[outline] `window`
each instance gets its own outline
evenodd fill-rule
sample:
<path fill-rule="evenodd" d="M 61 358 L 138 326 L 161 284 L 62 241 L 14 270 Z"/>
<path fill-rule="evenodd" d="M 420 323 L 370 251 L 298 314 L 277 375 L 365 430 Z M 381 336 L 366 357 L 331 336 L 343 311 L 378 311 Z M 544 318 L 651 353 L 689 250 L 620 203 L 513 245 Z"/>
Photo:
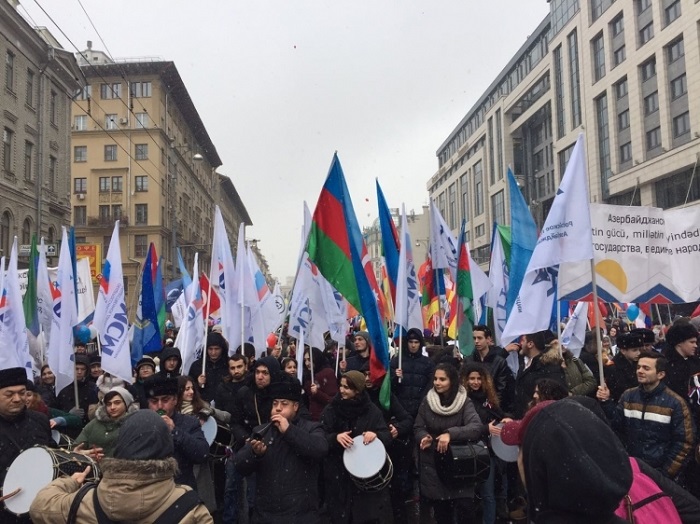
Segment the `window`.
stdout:
<path fill-rule="evenodd" d="M 620 35 L 624 30 L 624 18 L 621 12 L 610 24 L 613 37 Z"/>
<path fill-rule="evenodd" d="M 87 115 L 78 115 L 74 117 L 74 130 L 79 131 L 86 131 L 87 129 L 87 122 L 88 118 Z"/>
<path fill-rule="evenodd" d="M 146 225 L 148 222 L 148 204 L 135 204 L 136 220 L 136 225 Z"/>
<path fill-rule="evenodd" d="M 50 119 L 50 123 L 55 126 L 57 125 L 57 105 L 58 101 L 56 92 L 52 90 L 50 93 L 49 110 Z"/>
<path fill-rule="evenodd" d="M 671 94 L 673 100 L 674 100 L 686 94 L 687 92 L 687 81 L 686 74 L 684 73 L 670 82 Z"/>
<path fill-rule="evenodd" d="M 608 193 L 608 181 L 611 171 L 611 159 L 610 142 L 609 123 L 607 94 L 605 93 L 595 100 L 596 113 L 597 119 L 597 131 L 600 172 L 601 185 L 603 196 L 606 197 Z"/>
<path fill-rule="evenodd" d="M 645 11 L 651 6 L 651 0 L 638 0 L 638 12 L 641 13 Z"/>
<path fill-rule="evenodd" d="M 151 82 L 130 82 L 130 93 L 133 98 L 151 97 Z"/>
<path fill-rule="evenodd" d="M 655 112 L 659 109 L 658 96 L 658 92 L 655 92 L 644 98 L 644 107 L 645 115 L 649 115 Z"/>
<path fill-rule="evenodd" d="M 147 160 L 148 158 L 148 144 L 136 144 L 135 147 L 135 156 L 136 160 Z"/>
<path fill-rule="evenodd" d="M 579 64 L 578 55 L 577 33 L 575 29 L 567 38 L 569 54 L 570 68 L 570 87 L 572 122 L 572 129 L 581 125 L 581 105 Z"/>
<path fill-rule="evenodd" d="M 49 164 L 49 187 L 51 191 L 55 191 L 55 186 L 57 170 L 58 165 L 57 164 L 57 158 L 51 154 Z"/>
<path fill-rule="evenodd" d="M 117 159 L 117 146 L 114 144 L 104 145 L 104 160 L 107 161 L 116 161 Z"/>
<path fill-rule="evenodd" d="M 21 235 L 22 244 L 29 244 L 31 241 L 31 237 L 32 223 L 30 218 L 26 218 L 23 223 L 22 228 L 22 237 Z"/>
<path fill-rule="evenodd" d="M 640 47 L 652 39 L 654 35 L 653 22 L 651 22 L 639 30 L 639 45 Z"/>
<path fill-rule="evenodd" d="M 505 208 L 504 191 L 502 190 L 497 193 L 491 197 L 492 213 L 494 223 L 495 222 L 498 224 L 505 225 Z"/>
<path fill-rule="evenodd" d="M 112 183 L 111 188 L 112 192 L 122 192 L 123 188 L 123 177 L 121 176 L 113 176 L 112 179 Z"/>
<path fill-rule="evenodd" d="M 663 179 L 655 183 L 656 206 L 666 209 L 682 205 L 686 202 L 693 202 L 700 199 L 700 177 L 695 175 L 693 165 L 689 169 Z"/>
<path fill-rule="evenodd" d="M 87 191 L 87 178 L 74 178 L 74 193 L 79 194 L 86 193 Z"/>
<path fill-rule="evenodd" d="M 85 226 L 87 223 L 87 210 L 86 206 L 73 206 L 74 220 L 74 226 Z"/>
<path fill-rule="evenodd" d="M 136 123 L 136 127 L 137 129 L 142 128 L 146 128 L 150 127 L 150 122 L 149 117 L 147 113 L 135 113 Z"/>
<path fill-rule="evenodd" d="M 481 225 L 476 226 L 475 231 L 475 237 L 478 237 L 476 238 L 483 236 L 485 233 L 485 227 L 483 224 L 479 224 Z"/>
<path fill-rule="evenodd" d="M 484 211 L 483 177 L 483 172 L 482 163 L 483 162 L 479 161 L 474 164 L 474 176 L 475 198 L 475 216 L 481 215 Z"/>
<path fill-rule="evenodd" d="M 116 99 L 121 98 L 121 83 L 114 83 L 110 84 L 106 83 L 100 85 L 100 97 L 103 99 Z"/>
<path fill-rule="evenodd" d="M 99 177 L 99 191 L 102 192 L 109 192 L 110 190 L 110 178 L 108 177 Z"/>
<path fill-rule="evenodd" d="M 107 223 L 111 220 L 110 213 L 110 206 L 108 205 L 99 205 L 98 212 L 99 210 L 99 219 L 101 223 Z"/>
<path fill-rule="evenodd" d="M 114 130 L 118 129 L 118 124 L 117 115 L 115 114 L 106 114 L 105 117 L 105 129 L 108 130 Z"/>
<path fill-rule="evenodd" d="M 113 205 L 112 206 L 112 220 L 116 221 L 117 220 L 121 220 L 122 218 L 122 205 L 120 204 L 115 204 Z"/>
<path fill-rule="evenodd" d="M 690 131 L 690 125 L 689 112 L 686 112 L 678 116 L 673 119 L 673 124 L 674 138 L 677 138 L 689 133 Z"/>
<path fill-rule="evenodd" d="M 628 94 L 628 88 L 627 79 L 625 76 L 625 78 L 616 84 L 615 85 L 615 90 L 617 98 L 620 99 L 624 97 Z"/>
<path fill-rule="evenodd" d="M 684 43 L 683 39 L 681 39 L 668 45 L 668 59 L 671 63 L 675 61 L 684 56 Z"/>
<path fill-rule="evenodd" d="M 656 75 L 656 60 L 654 56 L 653 58 L 645 62 L 640 66 L 642 79 L 644 81 L 648 80 Z"/>
<path fill-rule="evenodd" d="M 614 51 L 613 59 L 614 65 L 615 66 L 619 65 L 621 63 L 625 60 L 626 56 L 626 49 L 624 45 Z"/>
<path fill-rule="evenodd" d="M 603 0 L 591 0 L 591 15 L 592 21 L 596 20 L 602 15 L 603 11 Z"/>
<path fill-rule="evenodd" d="M 5 84 L 6 88 L 14 93 L 14 64 L 15 56 L 12 52 L 8 51 L 6 53 Z"/>
<path fill-rule="evenodd" d="M 13 161 L 12 154 L 13 150 L 14 132 L 8 128 L 4 128 L 3 135 L 3 167 L 6 173 L 13 173 Z"/>
<path fill-rule="evenodd" d="M 0 253 L 4 256 L 8 256 L 10 253 L 10 237 L 12 222 L 11 215 L 7 211 L 2 214 L 0 218 Z"/>
<path fill-rule="evenodd" d="M 139 176 L 135 176 L 135 191 L 138 192 L 147 192 L 148 190 L 148 177 L 144 175 L 137 175 Z"/>
<path fill-rule="evenodd" d="M 147 253 L 148 249 L 148 239 L 147 235 L 135 235 L 134 240 L 135 257 L 145 257 Z"/>
<path fill-rule="evenodd" d="M 618 130 L 621 131 L 628 128 L 630 125 L 629 114 L 629 110 L 625 110 L 618 114 Z"/>
<path fill-rule="evenodd" d="M 78 100 L 89 100 L 91 97 L 91 85 L 85 85 L 79 92 L 76 98 Z"/>
<path fill-rule="evenodd" d="M 33 161 L 33 149 L 34 145 L 29 141 L 25 141 L 24 166 L 24 179 L 28 181 L 32 181 Z"/>
<path fill-rule="evenodd" d="M 675 0 L 673 3 L 666 7 L 664 12 L 665 18 L 665 25 L 668 25 L 675 20 L 680 17 L 681 13 L 681 9 L 680 0 Z"/>
<path fill-rule="evenodd" d="M 632 161 L 632 151 L 631 142 L 628 142 L 620 146 L 619 160 L 620 164 L 623 164 Z"/>
<path fill-rule="evenodd" d="M 87 162 L 87 146 L 82 146 L 74 146 L 73 157 L 74 162 Z"/>
<path fill-rule="evenodd" d="M 646 140 L 647 150 L 649 151 L 654 149 L 660 147 L 661 143 L 661 131 L 660 127 L 656 127 L 646 133 Z"/>
<path fill-rule="evenodd" d="M 27 71 L 25 101 L 26 105 L 30 107 L 34 107 L 34 82 L 35 74 L 32 70 L 28 69 Z"/>
<path fill-rule="evenodd" d="M 605 76 L 605 56 L 603 35 L 602 33 L 592 40 L 593 70 L 594 74 L 594 78 L 596 81 Z"/>

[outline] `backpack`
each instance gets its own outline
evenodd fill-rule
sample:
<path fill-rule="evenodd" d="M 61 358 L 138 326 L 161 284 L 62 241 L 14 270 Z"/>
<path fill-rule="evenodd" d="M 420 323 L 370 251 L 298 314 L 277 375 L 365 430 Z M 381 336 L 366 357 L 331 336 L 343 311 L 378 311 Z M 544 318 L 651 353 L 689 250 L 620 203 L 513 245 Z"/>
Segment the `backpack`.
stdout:
<path fill-rule="evenodd" d="M 614 514 L 632 524 L 681 524 L 682 522 L 670 496 L 663 492 L 654 480 L 641 471 L 635 458 L 629 457 L 630 464 L 633 472 L 633 482 L 628 494 L 622 499 Z"/>

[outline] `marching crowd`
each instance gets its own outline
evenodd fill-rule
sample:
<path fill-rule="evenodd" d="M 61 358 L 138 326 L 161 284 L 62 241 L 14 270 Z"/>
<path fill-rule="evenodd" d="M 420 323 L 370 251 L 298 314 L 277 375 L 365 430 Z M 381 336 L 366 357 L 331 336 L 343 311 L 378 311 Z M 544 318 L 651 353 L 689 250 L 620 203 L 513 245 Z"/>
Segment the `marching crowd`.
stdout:
<path fill-rule="evenodd" d="M 269 340 L 267 353 L 260 358 L 250 344 L 233 349 L 218 331 L 208 333 L 205 355 L 181 376 L 182 357 L 170 339 L 158 355 L 144 356 L 135 366 L 133 383 L 126 383 L 103 372 L 98 354 L 88 355 L 85 346 L 75 347 L 75 382 L 56 392 L 53 372 L 45 365 L 35 383 L 27 380 L 24 368 L 0 369 L 0 482 L 3 488 L 0 522 L 174 522 L 275 523 L 532 522 L 541 523 L 700 522 L 700 450 L 697 429 L 700 422 L 700 358 L 697 353 L 698 322 L 680 317 L 673 325 L 654 330 L 632 329 L 618 319 L 602 328 L 603 350 L 600 361 L 595 330 L 588 333 L 579 357 L 560 345 L 552 332 L 526 334 L 504 348 L 496 346 L 488 326 L 473 326 L 475 352 L 464 358 L 445 334 L 426 340 L 423 332 L 412 328 L 403 338 L 401 355 L 392 356 L 388 381 L 372 382 L 369 372 L 373 349 L 367 331 L 349 334 L 346 353 L 330 340 L 325 348 L 300 348 L 285 332 Z M 5 475 L 23 451 L 38 445 L 55 451 L 55 480 L 38 491 L 25 512 L 10 511 L 12 499 L 21 495 L 5 486 Z M 83 458 L 84 471 L 64 471 L 63 447 Z M 301 382 L 297 378 L 297 362 L 305 363 Z"/>

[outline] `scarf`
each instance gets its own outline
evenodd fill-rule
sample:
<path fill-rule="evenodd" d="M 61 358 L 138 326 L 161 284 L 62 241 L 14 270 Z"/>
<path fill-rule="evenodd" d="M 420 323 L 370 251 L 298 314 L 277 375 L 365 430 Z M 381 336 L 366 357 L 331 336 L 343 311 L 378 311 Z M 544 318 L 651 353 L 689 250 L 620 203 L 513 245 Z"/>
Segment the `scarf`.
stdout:
<path fill-rule="evenodd" d="M 339 417 L 341 419 L 353 425 L 356 420 L 369 409 L 369 398 L 366 392 L 362 392 L 352 399 L 343 400 L 338 393 L 331 403 Z"/>
<path fill-rule="evenodd" d="M 183 400 L 181 405 L 180 412 L 183 414 L 192 415 L 193 413 L 193 409 L 192 402 L 190 401 Z"/>
<path fill-rule="evenodd" d="M 433 388 L 429 390 L 426 398 L 429 406 L 432 412 L 438 415 L 445 416 L 450 416 L 459 412 L 463 407 L 467 399 L 467 394 L 465 389 L 463 386 L 459 386 L 457 393 L 453 402 L 448 406 L 442 406 L 439 395 Z"/>

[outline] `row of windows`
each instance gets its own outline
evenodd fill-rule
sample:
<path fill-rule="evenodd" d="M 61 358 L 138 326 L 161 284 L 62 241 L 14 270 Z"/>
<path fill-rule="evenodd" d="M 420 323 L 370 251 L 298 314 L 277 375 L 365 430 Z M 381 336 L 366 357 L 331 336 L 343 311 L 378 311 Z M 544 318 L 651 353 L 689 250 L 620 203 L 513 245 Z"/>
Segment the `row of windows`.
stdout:
<path fill-rule="evenodd" d="M 94 218 L 87 217 L 87 206 L 81 205 L 77 206 L 73 206 L 73 217 L 75 226 L 102 225 L 106 225 L 117 220 L 125 220 L 126 218 L 123 214 L 123 206 L 120 204 L 113 204 L 109 205 L 98 205 L 98 217 Z M 148 225 L 148 204 L 135 204 L 135 225 Z"/>
<path fill-rule="evenodd" d="M 4 211 L 0 217 L 0 256 L 9 256 L 14 236 L 13 227 L 13 218 L 10 211 Z M 34 230 L 34 221 L 28 215 L 22 223 L 22 227 L 20 233 L 19 231 L 21 244 L 30 244 L 31 240 L 31 236 Z M 53 244 L 55 237 L 55 228 L 51 225 L 48 230 L 48 243 Z"/>
<path fill-rule="evenodd" d="M 117 114 L 105 114 L 103 128 L 106 130 L 118 130 L 120 125 L 128 125 L 128 119 L 124 118 L 119 118 Z M 73 130 L 78 131 L 88 131 L 89 119 L 88 115 L 74 115 Z M 148 113 L 135 113 L 136 129 L 145 129 L 150 127 L 150 121 Z"/>
<path fill-rule="evenodd" d="M 99 192 L 123 192 L 123 176 L 113 176 L 111 177 L 99 177 Z M 83 194 L 87 192 L 88 188 L 88 179 L 84 177 L 73 178 L 73 189 L 75 194 Z M 136 175 L 134 178 L 134 186 L 136 192 L 148 192 L 148 177 L 145 175 Z"/>
<path fill-rule="evenodd" d="M 13 130 L 7 127 L 3 129 L 2 140 L 2 167 L 6 177 L 13 179 L 16 177 L 14 152 L 15 138 L 15 134 Z M 26 139 L 24 143 L 23 168 L 23 176 L 25 181 L 34 181 L 35 148 L 34 143 Z M 49 155 L 48 177 L 49 190 L 55 190 L 55 179 L 57 171 L 57 158 L 53 155 Z"/>
<path fill-rule="evenodd" d="M 87 146 L 83 145 L 73 147 L 73 161 L 76 163 L 80 163 L 87 162 L 88 158 L 88 153 Z M 116 161 L 117 159 L 118 146 L 115 144 L 104 145 L 104 161 Z M 137 160 L 148 160 L 148 144 L 135 144 L 134 153 L 134 158 Z"/>
<path fill-rule="evenodd" d="M 131 98 L 147 98 L 152 96 L 152 83 L 148 81 L 129 82 L 129 94 Z M 122 97 L 122 82 L 114 82 L 112 83 L 104 83 L 100 84 L 100 98 L 104 100 L 119 99 Z M 92 94 L 92 86 L 87 84 L 80 92 L 77 97 L 78 100 L 86 100 L 91 98 Z"/>

